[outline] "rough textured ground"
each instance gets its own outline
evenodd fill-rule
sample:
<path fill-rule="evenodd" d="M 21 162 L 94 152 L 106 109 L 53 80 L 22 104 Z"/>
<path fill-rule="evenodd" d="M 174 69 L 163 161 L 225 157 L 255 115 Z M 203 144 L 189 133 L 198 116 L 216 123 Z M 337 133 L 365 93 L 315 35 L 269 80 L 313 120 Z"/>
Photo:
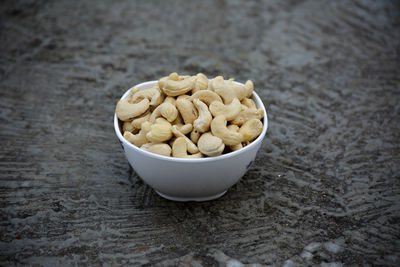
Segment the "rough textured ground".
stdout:
<path fill-rule="evenodd" d="M 287 266 L 341 264 L 400 265 L 400 5 L 398 1 L 102 1 L 1 1 L 0 9 L 0 265 L 97 265 L 214 266 L 238 263 Z M 173 71 L 191 74 L 202 72 L 210 76 L 219 74 L 242 81 L 252 79 L 267 108 L 270 123 L 268 133 L 255 163 L 243 179 L 218 200 L 202 203 L 177 203 L 162 199 L 129 168 L 114 133 L 112 119 L 116 102 L 126 89 L 139 82 L 156 79 Z"/>

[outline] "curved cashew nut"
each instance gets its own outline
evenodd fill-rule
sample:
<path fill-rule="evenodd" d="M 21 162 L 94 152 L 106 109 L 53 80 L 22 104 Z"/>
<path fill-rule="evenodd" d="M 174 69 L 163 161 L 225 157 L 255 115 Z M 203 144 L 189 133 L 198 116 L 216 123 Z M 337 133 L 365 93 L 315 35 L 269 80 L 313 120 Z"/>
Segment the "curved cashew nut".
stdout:
<path fill-rule="evenodd" d="M 143 144 L 140 148 L 149 152 L 151 152 L 157 154 L 166 156 L 170 156 L 172 151 L 171 147 L 168 144 L 164 143 L 145 143 L 147 144 Z"/>
<path fill-rule="evenodd" d="M 230 104 L 236 96 L 239 100 L 240 101 L 245 98 L 250 90 L 250 89 L 245 88 L 247 87 L 233 82 L 233 79 L 230 79 L 226 82 L 222 76 L 216 76 L 211 82 L 210 86 L 213 91 L 214 91 L 223 98 L 225 104 Z M 252 94 L 252 89 L 251 92 Z"/>
<path fill-rule="evenodd" d="M 147 121 L 145 122 L 143 122 L 141 129 L 139 133 L 135 135 L 130 132 L 126 131 L 124 132 L 123 137 L 129 142 L 139 147 L 148 142 L 147 138 L 146 137 L 147 133 L 150 131 L 151 123 Z"/>
<path fill-rule="evenodd" d="M 173 142 L 172 149 L 172 153 L 173 157 L 184 158 L 201 158 L 202 156 L 202 154 L 200 152 L 190 155 L 187 154 L 187 143 L 183 137 L 179 137 Z"/>
<path fill-rule="evenodd" d="M 261 120 L 262 119 L 264 115 L 264 111 L 261 109 L 247 108 L 249 109 L 242 110 L 239 114 L 235 119 L 230 122 L 233 124 L 235 124 L 240 126 L 242 125 L 247 121 L 251 119 L 257 119 Z"/>
<path fill-rule="evenodd" d="M 190 76 L 190 77 L 177 81 L 169 79 L 165 81 L 162 88 L 161 88 L 166 95 L 171 96 L 177 96 L 185 93 L 193 89 L 196 78 L 195 76 Z"/>
<path fill-rule="evenodd" d="M 243 135 L 243 139 L 242 142 L 250 142 L 252 141 L 260 135 L 263 129 L 263 123 L 258 119 L 251 119 L 246 122 L 240 127 L 239 132 L 240 133 Z"/>
<path fill-rule="evenodd" d="M 166 81 L 171 80 L 178 81 L 179 79 L 179 75 L 175 72 L 172 73 L 168 76 L 163 77 L 158 80 L 158 84 L 160 89 L 162 89 L 164 86 L 166 82 Z"/>
<path fill-rule="evenodd" d="M 192 95 L 193 94 L 198 91 L 202 90 L 206 90 L 208 87 L 209 80 L 208 79 L 204 74 L 200 73 L 199 72 L 196 76 L 196 81 L 194 87 L 192 91 Z"/>
<path fill-rule="evenodd" d="M 225 147 L 223 141 L 219 138 L 215 136 L 214 136 L 209 132 L 208 132 L 201 135 L 198 141 L 198 147 L 201 153 L 206 155 L 209 156 L 216 156 L 221 155 Z"/>
<path fill-rule="evenodd" d="M 149 109 L 148 111 L 141 115 L 133 119 L 131 123 L 132 127 L 134 127 L 136 129 L 141 129 L 142 123 L 149 120 L 151 113 Z"/>
<path fill-rule="evenodd" d="M 131 99 L 133 95 L 139 91 L 139 87 L 135 86 L 132 87 L 128 90 L 131 90 L 127 98 L 129 100 Z"/>
<path fill-rule="evenodd" d="M 222 139 L 224 143 L 225 144 L 229 146 L 236 145 L 242 142 L 243 136 L 241 133 L 232 131 L 229 130 L 226 125 L 227 121 L 225 117 L 226 116 L 220 115 L 215 117 L 211 123 L 211 131 L 213 135 L 218 137 Z"/>
<path fill-rule="evenodd" d="M 153 106 L 157 106 L 161 104 L 164 98 L 164 94 L 161 93 L 161 91 L 159 91 L 151 98 L 150 105 Z"/>
<path fill-rule="evenodd" d="M 187 99 L 181 98 L 183 99 L 179 99 L 179 97 L 176 101 L 176 106 L 180 113 L 185 123 L 186 124 L 191 123 L 189 124 L 193 124 L 194 120 L 198 117 L 198 113 L 192 102 Z"/>
<path fill-rule="evenodd" d="M 198 99 L 194 99 L 194 104 L 198 110 L 199 114 L 198 118 L 195 120 L 193 125 L 195 129 L 199 131 L 200 132 L 205 132 L 209 130 L 212 119 L 212 117 L 207 105 Z"/>
<path fill-rule="evenodd" d="M 162 116 L 168 120 L 170 122 L 174 121 L 177 117 L 178 115 L 178 111 L 174 105 L 170 103 L 164 103 L 160 105 L 153 111 L 153 112 L 150 117 L 150 122 L 154 122 L 156 118 Z"/>
<path fill-rule="evenodd" d="M 250 80 L 248 80 L 245 84 L 244 86 L 246 90 L 246 98 L 250 98 L 252 96 L 254 89 L 254 85 L 252 81 Z"/>
<path fill-rule="evenodd" d="M 163 118 L 157 118 L 154 124 L 151 125 L 151 127 L 150 131 L 146 134 L 146 138 L 151 142 L 156 142 L 154 143 L 163 142 L 169 140 L 172 136 L 172 132 L 171 128 L 172 128 L 171 124 L 166 120 Z"/>
<path fill-rule="evenodd" d="M 195 154 L 195 153 L 199 152 L 199 151 L 196 145 L 188 138 L 181 132 L 178 129 L 176 125 L 175 125 L 173 126 L 172 127 L 172 131 L 176 137 L 180 137 L 184 138 L 185 141 L 187 145 L 187 149 L 191 154 Z"/>
<path fill-rule="evenodd" d="M 247 94 L 247 90 L 244 85 L 237 84 L 233 82 L 233 79 L 231 79 L 227 82 L 229 86 L 231 86 L 236 94 L 236 96 L 240 101 L 245 98 Z"/>
<path fill-rule="evenodd" d="M 131 103 L 126 99 L 119 100 L 116 107 L 115 112 L 116 113 L 118 118 L 122 121 L 126 121 L 138 116 L 144 113 L 149 107 L 149 100 L 146 98 L 137 103 Z"/>
<path fill-rule="evenodd" d="M 139 116 L 134 118 L 132 121 L 125 121 L 123 124 L 123 132 L 127 131 L 132 132 L 133 132 L 137 131 L 141 129 L 141 124 L 149 119 L 151 114 L 149 109 L 146 112 Z"/>
<path fill-rule="evenodd" d="M 191 132 L 192 132 L 193 128 L 193 125 L 191 124 L 174 124 L 178 127 L 177 128 L 181 133 L 185 135 Z"/>
<path fill-rule="evenodd" d="M 202 91 L 198 91 L 191 96 L 190 95 L 190 100 L 192 101 L 197 98 L 198 99 L 205 103 L 209 106 L 212 102 L 217 101 L 222 103 L 223 102 L 220 96 L 216 93 L 212 91 L 208 90 L 200 90 Z"/>
<path fill-rule="evenodd" d="M 242 105 L 243 105 L 249 108 L 257 108 L 256 104 L 255 103 L 252 99 L 248 98 L 245 98 L 241 101 Z"/>
<path fill-rule="evenodd" d="M 130 96 L 129 101 L 133 103 L 136 103 L 145 98 L 149 99 L 151 107 L 152 106 L 157 106 L 161 103 L 162 99 L 161 91 L 160 90 L 158 86 L 157 85 L 147 89 L 138 91 Z"/>
<path fill-rule="evenodd" d="M 230 104 L 233 100 L 233 99 L 237 97 L 236 92 L 233 88 L 232 85 L 227 82 L 225 82 L 224 78 L 221 76 L 216 76 L 211 82 L 210 86 L 214 92 L 218 94 L 223 100 L 225 104 Z"/>
<path fill-rule="evenodd" d="M 223 115 L 224 115 L 227 120 L 229 121 L 234 119 L 241 111 L 241 105 L 240 101 L 236 98 L 234 98 L 232 102 L 230 104 L 226 105 L 220 102 L 215 102 L 211 103 L 209 107 L 210 111 L 214 116 Z"/>
<path fill-rule="evenodd" d="M 230 125 L 228 125 L 227 128 L 231 131 L 238 132 L 239 130 L 239 126 L 232 124 Z M 240 149 L 243 148 L 243 144 L 241 143 L 239 143 L 239 144 L 231 146 L 229 146 L 232 151 L 235 151 Z"/>

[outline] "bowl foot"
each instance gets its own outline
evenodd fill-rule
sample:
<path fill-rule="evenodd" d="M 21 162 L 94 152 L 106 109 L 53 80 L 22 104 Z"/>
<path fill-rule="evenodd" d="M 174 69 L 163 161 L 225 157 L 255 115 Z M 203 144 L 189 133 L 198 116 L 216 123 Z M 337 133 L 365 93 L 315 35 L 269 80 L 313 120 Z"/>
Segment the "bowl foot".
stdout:
<path fill-rule="evenodd" d="M 184 202 L 189 201 L 194 201 L 198 202 L 207 201 L 211 200 L 216 199 L 224 195 L 227 191 L 227 190 L 224 191 L 215 195 L 203 197 L 179 197 L 167 195 L 156 190 L 155 190 L 157 194 L 161 195 L 160 196 L 169 200 L 176 201 Z"/>

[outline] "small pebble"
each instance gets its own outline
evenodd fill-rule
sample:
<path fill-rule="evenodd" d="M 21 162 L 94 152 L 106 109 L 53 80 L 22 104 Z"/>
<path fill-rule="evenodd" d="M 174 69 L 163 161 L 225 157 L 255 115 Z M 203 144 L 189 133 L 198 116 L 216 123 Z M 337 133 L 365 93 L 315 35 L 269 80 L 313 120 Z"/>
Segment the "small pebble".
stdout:
<path fill-rule="evenodd" d="M 324 246 L 326 250 L 334 254 L 335 254 L 341 251 L 342 247 L 334 243 L 330 242 L 326 242 L 325 244 L 324 242 Z"/>
<path fill-rule="evenodd" d="M 309 244 L 303 249 L 310 252 L 314 252 L 315 251 L 321 247 L 321 243 L 317 242 L 313 242 Z"/>
<path fill-rule="evenodd" d="M 307 251 L 304 251 L 299 255 L 306 260 L 311 260 L 313 258 L 313 254 Z"/>
<path fill-rule="evenodd" d="M 283 267 L 296 267 L 296 265 L 292 260 L 288 260 L 284 262 Z"/>

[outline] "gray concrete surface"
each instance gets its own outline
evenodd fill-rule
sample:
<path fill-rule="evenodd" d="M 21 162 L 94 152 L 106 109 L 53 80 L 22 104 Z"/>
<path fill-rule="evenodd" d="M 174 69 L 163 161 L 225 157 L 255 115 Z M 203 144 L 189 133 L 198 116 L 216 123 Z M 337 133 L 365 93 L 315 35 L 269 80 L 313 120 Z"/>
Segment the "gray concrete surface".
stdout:
<path fill-rule="evenodd" d="M 400 259 L 400 103 L 400 6 L 398 1 L 2 1 L 0 5 L 0 217 L 0 266 L 24 265 L 53 266 L 67 265 L 228 266 L 247 264 L 283 266 L 310 265 L 332 266 L 351 265 L 399 265 Z M 125 90 L 136 83 L 157 78 L 174 71 L 190 74 L 202 72 L 210 76 L 222 75 L 242 81 L 252 79 L 267 108 L 270 122 L 269 130 L 255 163 L 243 179 L 218 200 L 202 203 L 176 203 L 162 199 L 130 169 L 114 134 L 112 118 L 116 102 Z"/>

